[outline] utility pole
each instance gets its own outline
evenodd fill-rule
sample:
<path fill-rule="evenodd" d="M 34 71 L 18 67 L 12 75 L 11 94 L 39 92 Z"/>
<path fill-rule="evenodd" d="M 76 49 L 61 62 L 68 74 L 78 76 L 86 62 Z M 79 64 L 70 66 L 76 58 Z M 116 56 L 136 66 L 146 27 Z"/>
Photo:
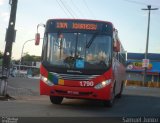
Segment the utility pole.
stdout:
<path fill-rule="evenodd" d="M 11 5 L 11 9 L 9 22 L 8 27 L 6 33 L 5 41 L 6 41 L 5 49 L 3 57 L 2 75 L 0 78 L 0 96 L 7 96 L 7 80 L 9 76 L 10 64 L 12 52 L 12 45 L 15 40 L 16 34 L 15 27 L 16 17 L 16 13 L 18 0 L 9 0 L 9 4 Z"/>
<path fill-rule="evenodd" d="M 158 8 L 151 8 L 151 5 L 148 5 L 147 8 L 143 8 L 142 10 L 147 10 L 148 12 L 148 21 L 147 34 L 146 47 L 145 55 L 145 59 L 149 58 L 148 57 L 148 49 L 149 37 L 150 23 L 150 11 L 153 10 L 158 10 Z M 144 71 L 143 82 L 143 86 L 144 84 L 147 80 L 146 77 L 147 79 L 146 75 L 147 71 L 147 67 L 148 66 L 144 67 Z"/>
<path fill-rule="evenodd" d="M 7 32 L 6 30 L 6 35 L 5 39 L 6 43 L 5 48 L 3 59 L 3 66 L 2 70 L 3 70 L 2 74 L 5 75 L 8 70 L 9 70 L 11 58 L 12 52 L 12 45 L 15 40 L 16 34 L 15 26 L 16 18 L 16 13 L 18 0 L 9 0 L 9 4 L 11 5 L 11 9 L 9 22 Z"/>

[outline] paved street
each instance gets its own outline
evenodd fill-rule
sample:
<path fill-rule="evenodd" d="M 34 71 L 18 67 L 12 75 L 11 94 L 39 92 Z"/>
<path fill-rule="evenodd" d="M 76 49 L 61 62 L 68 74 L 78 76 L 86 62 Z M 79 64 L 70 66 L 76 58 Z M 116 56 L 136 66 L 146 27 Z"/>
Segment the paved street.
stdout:
<path fill-rule="evenodd" d="M 61 105 L 55 105 L 51 104 L 48 97 L 46 96 L 40 96 L 39 93 L 39 80 L 35 79 L 21 78 L 11 78 L 8 83 L 8 91 L 9 95 L 10 95 L 16 99 L 17 100 L 1 101 L 0 102 L 0 116 L 26 117 L 132 117 L 147 116 L 156 117 L 160 116 L 160 90 L 159 88 L 155 88 L 133 87 L 125 87 L 124 93 L 122 98 L 120 99 L 116 99 L 116 101 L 114 107 L 110 108 L 103 107 L 101 103 L 97 101 L 82 100 L 74 99 L 65 99 Z"/>

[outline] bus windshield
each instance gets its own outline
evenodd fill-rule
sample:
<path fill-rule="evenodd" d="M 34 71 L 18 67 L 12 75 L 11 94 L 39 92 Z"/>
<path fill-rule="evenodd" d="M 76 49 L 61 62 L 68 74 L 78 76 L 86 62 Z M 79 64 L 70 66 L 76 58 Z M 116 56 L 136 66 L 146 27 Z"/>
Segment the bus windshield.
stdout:
<path fill-rule="evenodd" d="M 71 69 L 106 69 L 110 66 L 111 62 L 111 36 L 106 35 L 102 34 L 94 33 L 48 33 L 47 40 L 47 55 L 46 59 L 49 64 L 57 67 Z"/>

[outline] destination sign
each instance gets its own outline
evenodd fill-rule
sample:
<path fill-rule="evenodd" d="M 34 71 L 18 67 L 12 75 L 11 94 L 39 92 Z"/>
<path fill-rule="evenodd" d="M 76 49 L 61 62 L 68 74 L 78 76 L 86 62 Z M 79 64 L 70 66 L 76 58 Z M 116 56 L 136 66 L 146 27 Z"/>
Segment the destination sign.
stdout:
<path fill-rule="evenodd" d="M 113 25 L 111 23 L 102 21 L 98 21 L 82 20 L 68 20 L 62 19 L 60 20 L 56 20 L 52 19 L 54 20 L 49 20 L 46 25 L 46 32 L 57 32 L 61 31 L 66 32 L 90 32 L 95 33 L 95 32 L 99 33 L 103 33 L 107 34 L 112 35 L 113 31 Z"/>
<path fill-rule="evenodd" d="M 71 25 L 66 22 L 56 22 L 56 28 L 63 29 L 75 29 L 88 30 L 97 30 L 97 24 L 83 23 L 74 23 L 74 21 Z"/>

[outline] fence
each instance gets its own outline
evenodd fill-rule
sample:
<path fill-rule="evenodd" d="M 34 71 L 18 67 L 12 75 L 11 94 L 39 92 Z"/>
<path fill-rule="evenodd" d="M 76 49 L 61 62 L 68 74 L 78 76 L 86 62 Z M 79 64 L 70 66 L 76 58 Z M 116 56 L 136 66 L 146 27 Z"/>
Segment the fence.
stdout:
<path fill-rule="evenodd" d="M 126 80 L 125 85 L 128 86 L 138 86 L 151 87 L 155 87 L 160 88 L 160 82 L 155 82 L 149 81 L 143 84 L 143 82 L 141 81 L 136 81 Z"/>

